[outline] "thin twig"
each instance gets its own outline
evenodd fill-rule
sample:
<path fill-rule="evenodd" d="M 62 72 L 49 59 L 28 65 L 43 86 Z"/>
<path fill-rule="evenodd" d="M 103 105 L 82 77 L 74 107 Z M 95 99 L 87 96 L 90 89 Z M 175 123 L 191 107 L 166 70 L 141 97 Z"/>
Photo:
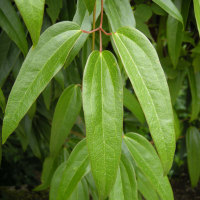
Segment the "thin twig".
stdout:
<path fill-rule="evenodd" d="M 94 7 L 93 14 L 93 30 L 95 30 L 95 29 L 96 15 L 96 2 Z M 94 51 L 95 43 L 95 31 L 94 31 L 92 35 L 92 51 Z"/>

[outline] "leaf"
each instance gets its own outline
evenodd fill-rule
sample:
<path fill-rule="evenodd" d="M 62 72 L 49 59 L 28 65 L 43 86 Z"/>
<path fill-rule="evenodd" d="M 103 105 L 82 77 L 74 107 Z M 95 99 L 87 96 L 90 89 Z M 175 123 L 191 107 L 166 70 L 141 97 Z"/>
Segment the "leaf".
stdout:
<path fill-rule="evenodd" d="M 42 181 L 41 185 L 40 185 L 35 188 L 34 187 L 34 191 L 39 191 L 47 189 L 50 185 L 51 184 L 51 180 L 55 171 L 57 167 L 58 161 L 58 157 L 54 157 L 48 156 L 45 160 L 43 164 L 43 166 L 41 178 L 41 183 Z"/>
<path fill-rule="evenodd" d="M 200 7 L 200 0 L 194 0 L 194 6 L 195 16 L 197 24 L 197 27 L 200 35 L 200 11 L 199 13 Z"/>
<path fill-rule="evenodd" d="M 46 10 L 48 14 L 51 19 L 53 24 L 55 24 L 56 21 L 60 12 L 60 10 L 62 7 L 62 0 L 46 0 L 45 2 L 48 6 L 48 8 Z"/>
<path fill-rule="evenodd" d="M 90 16 L 93 11 L 96 1 L 97 0 L 84 0 L 86 6 L 89 13 Z"/>
<path fill-rule="evenodd" d="M 184 24 L 183 21 L 183 19 L 179 11 L 176 7 L 171 0 L 152 0 L 162 8 L 173 17 L 177 19 L 183 24 Z"/>
<path fill-rule="evenodd" d="M 76 24 L 72 22 L 61 22 L 52 26 L 43 33 L 37 46 L 35 49 L 30 51 L 25 60 L 18 76 L 13 87 L 9 97 L 8 102 L 5 113 L 2 135 L 4 144 L 8 137 L 14 130 L 17 126 L 19 122 L 26 113 L 38 96 L 44 89 L 53 77 L 62 67 L 69 53 L 76 42 L 81 35 L 80 27 Z"/>
<path fill-rule="evenodd" d="M 5 111 L 6 101 L 2 90 L 1 89 L 0 87 L 0 107 L 1 107 L 4 114 Z"/>
<path fill-rule="evenodd" d="M 64 77 L 63 72 L 61 69 L 54 77 L 54 78 L 61 86 L 63 90 L 64 88 Z"/>
<path fill-rule="evenodd" d="M 32 0 L 24 2 L 24 0 L 15 0 L 15 2 L 22 16 L 27 27 L 29 32 L 32 39 L 34 49 L 37 44 L 40 36 L 40 32 L 42 25 L 44 9 L 44 6 L 45 0 Z"/>
<path fill-rule="evenodd" d="M 137 185 L 136 178 L 135 174 L 134 169 L 127 157 L 122 154 L 121 157 L 119 166 L 118 171 L 117 178 L 114 186 L 110 193 L 109 198 L 109 200 L 123 200 L 121 199 L 128 200 L 136 200 L 137 198 Z"/>
<path fill-rule="evenodd" d="M 128 26 L 135 27 L 136 23 L 135 24 L 135 19 L 133 13 L 129 0 L 107 0 L 104 5 L 104 9 L 106 14 L 108 18 L 113 32 L 117 31 L 120 27 L 124 26 Z"/>
<path fill-rule="evenodd" d="M 70 197 L 77 186 L 79 181 L 91 170 L 89 160 L 88 150 L 87 148 L 86 139 L 83 139 L 74 149 L 70 156 L 66 167 L 64 172 L 63 173 L 61 181 L 59 187 L 57 195 L 57 200 L 60 200 L 67 199 Z"/>
<path fill-rule="evenodd" d="M 16 44 L 21 50 L 23 53 L 25 57 L 28 51 L 28 45 L 23 27 L 18 16 L 9 0 L 1 0 L 0 3 L 0 26 L 9 36 Z"/>
<path fill-rule="evenodd" d="M 129 133 L 124 136 L 124 140 L 131 154 L 138 166 L 149 180 L 157 191 L 161 198 L 161 199 L 166 200 L 173 200 L 173 193 L 168 179 L 167 176 L 163 177 L 163 171 L 162 166 L 160 162 L 160 160 L 155 150 L 149 141 L 142 136 L 138 134 L 134 133 Z"/>
<path fill-rule="evenodd" d="M 60 97 L 58 102 L 56 108 L 53 119 L 52 126 L 50 142 L 50 152 L 51 156 L 54 156 L 58 154 L 60 150 L 71 130 L 80 111 L 82 104 L 82 100 L 80 87 L 76 85 L 71 85 L 64 91 Z"/>
<path fill-rule="evenodd" d="M 108 51 L 104 51 L 101 53 L 97 51 L 93 51 L 88 59 L 85 69 L 83 80 L 83 106 L 85 117 L 87 142 L 92 172 L 99 194 L 99 200 L 105 199 L 108 195 L 114 184 L 116 179 L 118 166 L 120 157 L 122 136 L 123 108 L 122 82 L 118 65 L 114 56 Z"/>
<path fill-rule="evenodd" d="M 194 75 L 194 70 L 192 66 L 190 68 L 189 66 L 188 72 L 189 82 L 192 98 L 192 111 L 190 121 L 191 123 L 194 119 L 195 120 L 198 115 L 200 111 L 200 72 L 198 72 L 195 74 Z"/>
<path fill-rule="evenodd" d="M 43 91 L 42 93 L 44 100 L 47 110 L 51 109 L 50 108 L 52 95 L 52 81 L 50 81 Z"/>
<path fill-rule="evenodd" d="M 145 4 L 139 4 L 141 5 L 137 6 L 136 10 L 134 11 L 134 15 L 135 17 L 140 19 L 140 21 L 145 22 L 146 22 L 151 18 L 152 14 L 152 12 L 151 7 Z"/>
<path fill-rule="evenodd" d="M 164 174 L 165 175 L 168 173 L 172 165 L 175 148 L 175 140 L 174 125 L 172 107 L 171 105 L 169 91 L 164 73 L 160 64 L 159 59 L 154 48 L 149 41 L 142 33 L 137 30 L 133 28 L 127 27 L 122 27 L 117 32 L 112 34 L 115 43 L 121 58 L 124 66 L 131 82 L 134 90 L 142 108 L 146 118 L 152 136 L 156 146 L 163 166 Z"/>
<path fill-rule="evenodd" d="M 164 10 L 159 6 L 155 3 L 154 2 L 151 4 L 151 8 L 154 13 L 158 15 L 165 16 L 168 14 L 164 11 L 166 10 Z"/>
<path fill-rule="evenodd" d="M 32 120 L 35 114 L 36 110 L 36 101 L 35 101 L 30 108 L 27 113 L 30 119 Z"/>
<path fill-rule="evenodd" d="M 198 43 L 196 47 L 191 50 L 191 52 L 200 54 L 200 43 Z"/>
<path fill-rule="evenodd" d="M 194 73 L 196 73 L 200 71 L 200 54 L 197 54 L 194 59 L 192 64 L 193 64 L 194 69 Z"/>
<path fill-rule="evenodd" d="M 178 140 L 181 134 L 181 131 L 179 119 L 177 114 L 174 108 L 173 110 L 174 118 L 175 130 L 176 138 L 176 142 Z"/>
<path fill-rule="evenodd" d="M 2 130 L 1 132 L 2 128 L 0 125 L 0 165 L 1 167 L 2 155 Z"/>
<path fill-rule="evenodd" d="M 141 107 L 135 95 L 130 93 L 129 90 L 124 87 L 123 90 L 123 102 L 124 106 L 128 108 L 139 120 L 142 124 L 145 122 L 145 117 Z"/>
<path fill-rule="evenodd" d="M 200 174 L 200 167 L 199 169 L 200 163 L 200 135 L 199 130 L 195 127 L 189 127 L 186 134 L 186 138 L 187 154 L 187 161 L 190 178 L 192 187 L 195 187 L 199 180 Z"/>

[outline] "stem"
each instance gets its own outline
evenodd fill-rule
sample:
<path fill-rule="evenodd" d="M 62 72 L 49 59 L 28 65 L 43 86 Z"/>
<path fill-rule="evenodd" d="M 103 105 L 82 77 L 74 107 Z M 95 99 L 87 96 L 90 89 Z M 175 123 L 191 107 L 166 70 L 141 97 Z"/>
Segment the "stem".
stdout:
<path fill-rule="evenodd" d="M 94 7 L 93 14 L 93 30 L 95 30 L 95 25 L 96 17 L 96 2 Z M 92 35 L 92 51 L 94 51 L 95 43 L 95 31 L 94 31 Z"/>
<path fill-rule="evenodd" d="M 103 18 L 103 0 L 101 0 L 101 18 L 100 25 L 99 29 L 100 27 L 99 31 L 100 43 L 100 52 L 102 52 L 102 32 L 101 34 L 102 30 Z"/>

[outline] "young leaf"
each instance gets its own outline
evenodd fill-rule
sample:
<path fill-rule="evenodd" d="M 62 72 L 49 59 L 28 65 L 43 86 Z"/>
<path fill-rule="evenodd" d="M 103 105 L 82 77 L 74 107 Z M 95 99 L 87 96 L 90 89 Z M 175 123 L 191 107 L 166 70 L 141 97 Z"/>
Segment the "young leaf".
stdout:
<path fill-rule="evenodd" d="M 194 5 L 195 15 L 196 20 L 199 33 L 200 36 L 200 0 L 192 0 L 194 1 Z"/>
<path fill-rule="evenodd" d="M 5 111 L 6 101 L 2 90 L 1 89 L 0 87 L 0 107 L 1 107 L 4 114 Z"/>
<path fill-rule="evenodd" d="M 118 169 L 117 178 L 114 186 L 110 193 L 109 198 L 109 200 L 136 200 L 137 198 L 137 184 L 134 169 L 132 165 L 126 156 L 122 154 L 120 160 L 119 168 Z"/>
<path fill-rule="evenodd" d="M 127 27 L 122 27 L 117 32 L 112 34 L 115 43 L 125 68 L 133 87 L 136 94 L 146 117 L 147 122 L 149 126 L 150 130 L 152 136 L 156 146 L 163 166 L 164 174 L 165 175 L 168 173 L 172 165 L 174 155 L 175 147 L 175 141 L 174 124 L 172 108 L 171 104 L 170 99 L 169 91 L 164 73 L 160 64 L 159 59 L 154 48 L 149 41 L 142 33 L 137 30 L 133 28 Z"/>
<path fill-rule="evenodd" d="M 135 95 L 131 94 L 128 89 L 127 90 L 124 86 L 123 91 L 123 102 L 124 106 L 130 110 L 139 120 L 142 124 L 145 122 L 145 117 L 141 107 Z"/>
<path fill-rule="evenodd" d="M 45 0 L 31 0 L 24 2 L 24 0 L 15 0 L 17 6 L 22 16 L 27 27 L 29 32 L 32 39 L 34 49 L 37 44 L 40 36 L 40 32 L 42 25 L 44 9 L 44 4 Z"/>
<path fill-rule="evenodd" d="M 38 44 L 35 49 L 30 51 L 24 62 L 16 81 L 13 87 L 9 97 L 8 102 L 5 113 L 2 135 L 4 144 L 8 137 L 14 130 L 17 126 L 19 122 L 26 113 L 38 96 L 43 90 L 53 77 L 62 67 L 69 53 L 76 42 L 81 35 L 80 27 L 76 24 L 72 22 L 61 22 L 52 26 L 43 33 Z"/>
<path fill-rule="evenodd" d="M 33 190 L 35 191 L 39 191 L 47 189 L 50 185 L 51 184 L 51 180 L 55 171 L 57 167 L 58 161 L 58 157 L 54 157 L 48 156 L 45 160 L 43 164 L 43 167 L 41 179 L 42 184 L 38 186 Z"/>
<path fill-rule="evenodd" d="M 99 194 L 99 200 L 105 199 L 108 195 L 114 184 L 116 179 L 120 156 L 121 149 L 122 133 L 123 111 L 123 96 L 122 94 L 123 90 L 119 67 L 114 56 L 109 51 L 105 51 L 101 53 L 97 51 L 93 51 L 89 57 L 85 68 L 83 80 L 83 106 L 85 115 L 87 142 L 92 172 Z"/>
<path fill-rule="evenodd" d="M 192 95 L 192 110 L 190 122 L 193 122 L 191 121 L 195 120 L 199 113 L 200 109 L 200 72 L 198 72 L 195 74 L 194 75 L 194 70 L 192 65 L 190 68 L 189 66 L 188 73 L 189 81 L 191 93 Z"/>
<path fill-rule="evenodd" d="M 94 8 L 96 1 L 97 0 L 84 0 L 86 6 L 90 16 L 90 14 L 91 14 Z"/>
<path fill-rule="evenodd" d="M 187 155 L 187 160 L 189 172 L 191 183 L 192 187 L 195 187 L 199 180 L 200 174 L 200 138 L 200 134 L 199 130 L 195 127 L 189 127 L 186 134 Z"/>
<path fill-rule="evenodd" d="M 23 27 L 18 16 L 9 0 L 1 0 L 0 3 L 0 26 L 9 36 L 17 45 L 21 50 L 23 53 L 25 57 L 28 51 L 28 45 Z"/>
<path fill-rule="evenodd" d="M 60 150 L 71 130 L 80 111 L 82 104 L 82 100 L 80 87 L 75 85 L 71 85 L 64 91 L 60 97 L 56 107 L 52 124 L 51 136 L 50 143 L 50 152 L 51 156 L 55 156 Z"/>
<path fill-rule="evenodd" d="M 67 199 L 70 197 L 77 186 L 80 180 L 91 170 L 89 160 L 88 150 L 87 148 L 86 139 L 84 139 L 76 146 L 71 154 L 67 163 L 67 165 L 63 173 L 61 181 L 59 187 L 57 195 L 57 200 L 60 200 Z"/>
<path fill-rule="evenodd" d="M 113 32 L 117 31 L 120 27 L 124 26 L 128 26 L 135 27 L 136 23 L 135 24 L 135 19 L 133 13 L 129 0 L 107 0 L 104 5 L 104 9 L 106 14 L 107 15 Z"/>
<path fill-rule="evenodd" d="M 166 200 L 173 200 L 173 193 L 168 179 L 167 176 L 163 177 L 163 171 L 162 166 L 160 162 L 160 160 L 155 150 L 148 140 L 141 136 L 141 135 L 134 133 L 129 133 L 124 136 L 124 140 L 131 154 L 138 166 L 149 180 L 157 191 L 161 198 L 161 199 Z"/>

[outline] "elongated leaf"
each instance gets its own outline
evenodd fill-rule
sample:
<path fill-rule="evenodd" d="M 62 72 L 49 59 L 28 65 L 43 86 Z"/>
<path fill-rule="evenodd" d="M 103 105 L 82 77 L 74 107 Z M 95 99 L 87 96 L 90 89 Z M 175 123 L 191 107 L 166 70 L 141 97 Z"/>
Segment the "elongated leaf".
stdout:
<path fill-rule="evenodd" d="M 51 80 L 43 91 L 42 93 L 44 100 L 47 110 L 51 109 L 50 108 L 51 103 L 52 91 L 52 82 Z"/>
<path fill-rule="evenodd" d="M 135 24 L 135 19 L 133 13 L 129 0 L 107 0 L 104 5 L 104 9 L 108 18 L 113 32 L 117 31 L 120 27 L 124 26 L 128 26 L 135 27 L 136 23 Z"/>
<path fill-rule="evenodd" d="M 80 27 L 76 24 L 72 22 L 60 22 L 51 27 L 45 31 L 42 35 L 38 44 L 35 49 L 30 51 L 24 62 L 20 72 L 10 94 L 8 102 L 6 109 L 2 132 L 3 142 L 4 143 L 9 135 L 12 133 L 17 126 L 19 122 L 31 106 L 38 96 L 50 81 L 56 73 L 60 70 L 64 63 L 69 53 L 76 42 L 81 35 Z"/>
<path fill-rule="evenodd" d="M 69 197 L 70 197 L 77 186 L 79 181 L 91 170 L 89 160 L 89 156 L 87 147 L 86 143 L 86 139 L 84 139 L 77 145 L 71 154 L 67 163 L 67 165 L 64 172 L 63 173 L 61 181 L 59 187 L 57 195 L 57 200 L 69 199 Z"/>
<path fill-rule="evenodd" d="M 183 21 L 183 19 L 179 11 L 176 7 L 171 0 L 152 0 L 167 12 L 173 17 L 177 19 L 183 24 L 184 24 Z"/>
<path fill-rule="evenodd" d="M 85 115 L 87 142 L 90 158 L 91 167 L 94 178 L 99 194 L 99 200 L 105 199 L 108 195 L 114 184 L 116 179 L 118 166 L 120 157 L 122 136 L 122 119 L 123 115 L 122 90 L 122 83 L 119 68 L 115 58 L 110 52 L 106 51 L 102 52 L 94 51 L 89 57 L 85 68 L 83 82 L 83 106 Z"/>
<path fill-rule="evenodd" d="M 12 5 L 9 0 L 1 0 L 0 3 L 0 25 L 2 28 L 17 45 L 21 50 L 23 53 L 25 57 L 28 51 L 28 42 L 27 44 L 25 33 L 19 18 Z"/>
<path fill-rule="evenodd" d="M 124 86 L 123 91 L 123 102 L 124 106 L 128 108 L 139 120 L 142 124 L 145 122 L 145 117 L 141 107 L 135 95 L 131 94 Z"/>
<path fill-rule="evenodd" d="M 196 119 L 196 118 L 198 115 L 200 111 L 200 72 L 198 72 L 195 74 L 194 75 L 194 70 L 192 65 L 190 68 L 189 66 L 188 73 L 189 81 L 192 97 L 192 111 L 190 121 L 191 122 Z"/>
<path fill-rule="evenodd" d="M 1 106 L 3 113 L 5 110 L 6 103 L 5 98 L 3 92 L 0 87 L 0 108 Z"/>
<path fill-rule="evenodd" d="M 36 101 L 35 101 L 30 108 L 27 113 L 30 119 L 32 120 L 35 114 L 36 110 Z"/>
<path fill-rule="evenodd" d="M 109 200 L 123 200 L 121 199 L 128 200 L 137 200 L 137 186 L 135 174 L 134 169 L 127 157 L 122 154 L 120 160 L 117 177 L 115 184 L 109 196 Z"/>
<path fill-rule="evenodd" d="M 200 54 L 197 54 L 193 61 L 193 64 L 192 62 L 194 69 L 194 73 L 196 73 L 200 71 Z"/>
<path fill-rule="evenodd" d="M 178 140 L 181 134 L 181 131 L 179 119 L 177 114 L 175 110 L 176 109 L 173 109 L 174 121 L 175 127 L 176 141 Z"/>
<path fill-rule="evenodd" d="M 60 150 L 71 130 L 80 111 L 82 104 L 81 91 L 79 86 L 72 85 L 66 89 L 62 94 L 60 97 L 56 107 L 52 124 L 51 138 L 50 141 L 50 152 L 52 156 L 55 156 Z"/>
<path fill-rule="evenodd" d="M 63 89 L 64 89 L 64 77 L 63 72 L 61 69 L 54 77 L 55 80 L 60 84 Z"/>
<path fill-rule="evenodd" d="M 155 150 L 148 140 L 141 136 L 135 133 L 129 133 L 124 136 L 124 140 L 126 144 L 136 163 L 155 188 L 160 196 L 163 200 L 173 200 L 173 193 L 168 179 L 167 176 L 163 177 L 163 170 L 158 156 Z"/>
<path fill-rule="evenodd" d="M 196 20 L 199 33 L 200 36 L 200 11 L 199 13 L 200 7 L 200 0 L 192 0 L 194 1 L 194 5 L 195 15 Z"/>
<path fill-rule="evenodd" d="M 199 180 L 200 174 L 200 138 L 200 134 L 199 130 L 195 127 L 189 127 L 186 134 L 187 155 L 187 161 L 189 172 L 191 183 L 192 187 L 195 187 Z"/>
<path fill-rule="evenodd" d="M 125 68 L 142 108 L 146 117 L 147 122 L 149 126 L 150 130 L 152 136 L 156 146 L 163 166 L 164 174 L 165 175 L 168 173 L 172 165 L 175 148 L 175 138 L 174 127 L 173 114 L 170 99 L 169 91 L 164 73 L 160 64 L 158 57 L 154 48 L 146 37 L 142 33 L 137 30 L 133 28 L 127 27 L 122 27 L 117 32 L 112 34 L 115 43 Z"/>
<path fill-rule="evenodd" d="M 55 171 L 57 167 L 58 161 L 58 157 L 54 157 L 48 156 L 45 160 L 43 164 L 43 167 L 41 179 L 42 184 L 38 186 L 33 190 L 35 191 L 39 191 L 47 189 L 50 185 L 51 184 L 51 180 Z"/>
<path fill-rule="evenodd" d="M 94 8 L 96 1 L 97 0 L 84 0 L 86 6 L 90 16 L 90 14 L 91 14 Z"/>
<path fill-rule="evenodd" d="M 40 36 L 40 32 L 42 25 L 44 9 L 44 4 L 45 0 L 32 0 L 28 1 L 20 0 L 15 0 L 17 6 L 22 16 L 27 27 L 32 39 L 34 49 L 37 44 Z"/>

